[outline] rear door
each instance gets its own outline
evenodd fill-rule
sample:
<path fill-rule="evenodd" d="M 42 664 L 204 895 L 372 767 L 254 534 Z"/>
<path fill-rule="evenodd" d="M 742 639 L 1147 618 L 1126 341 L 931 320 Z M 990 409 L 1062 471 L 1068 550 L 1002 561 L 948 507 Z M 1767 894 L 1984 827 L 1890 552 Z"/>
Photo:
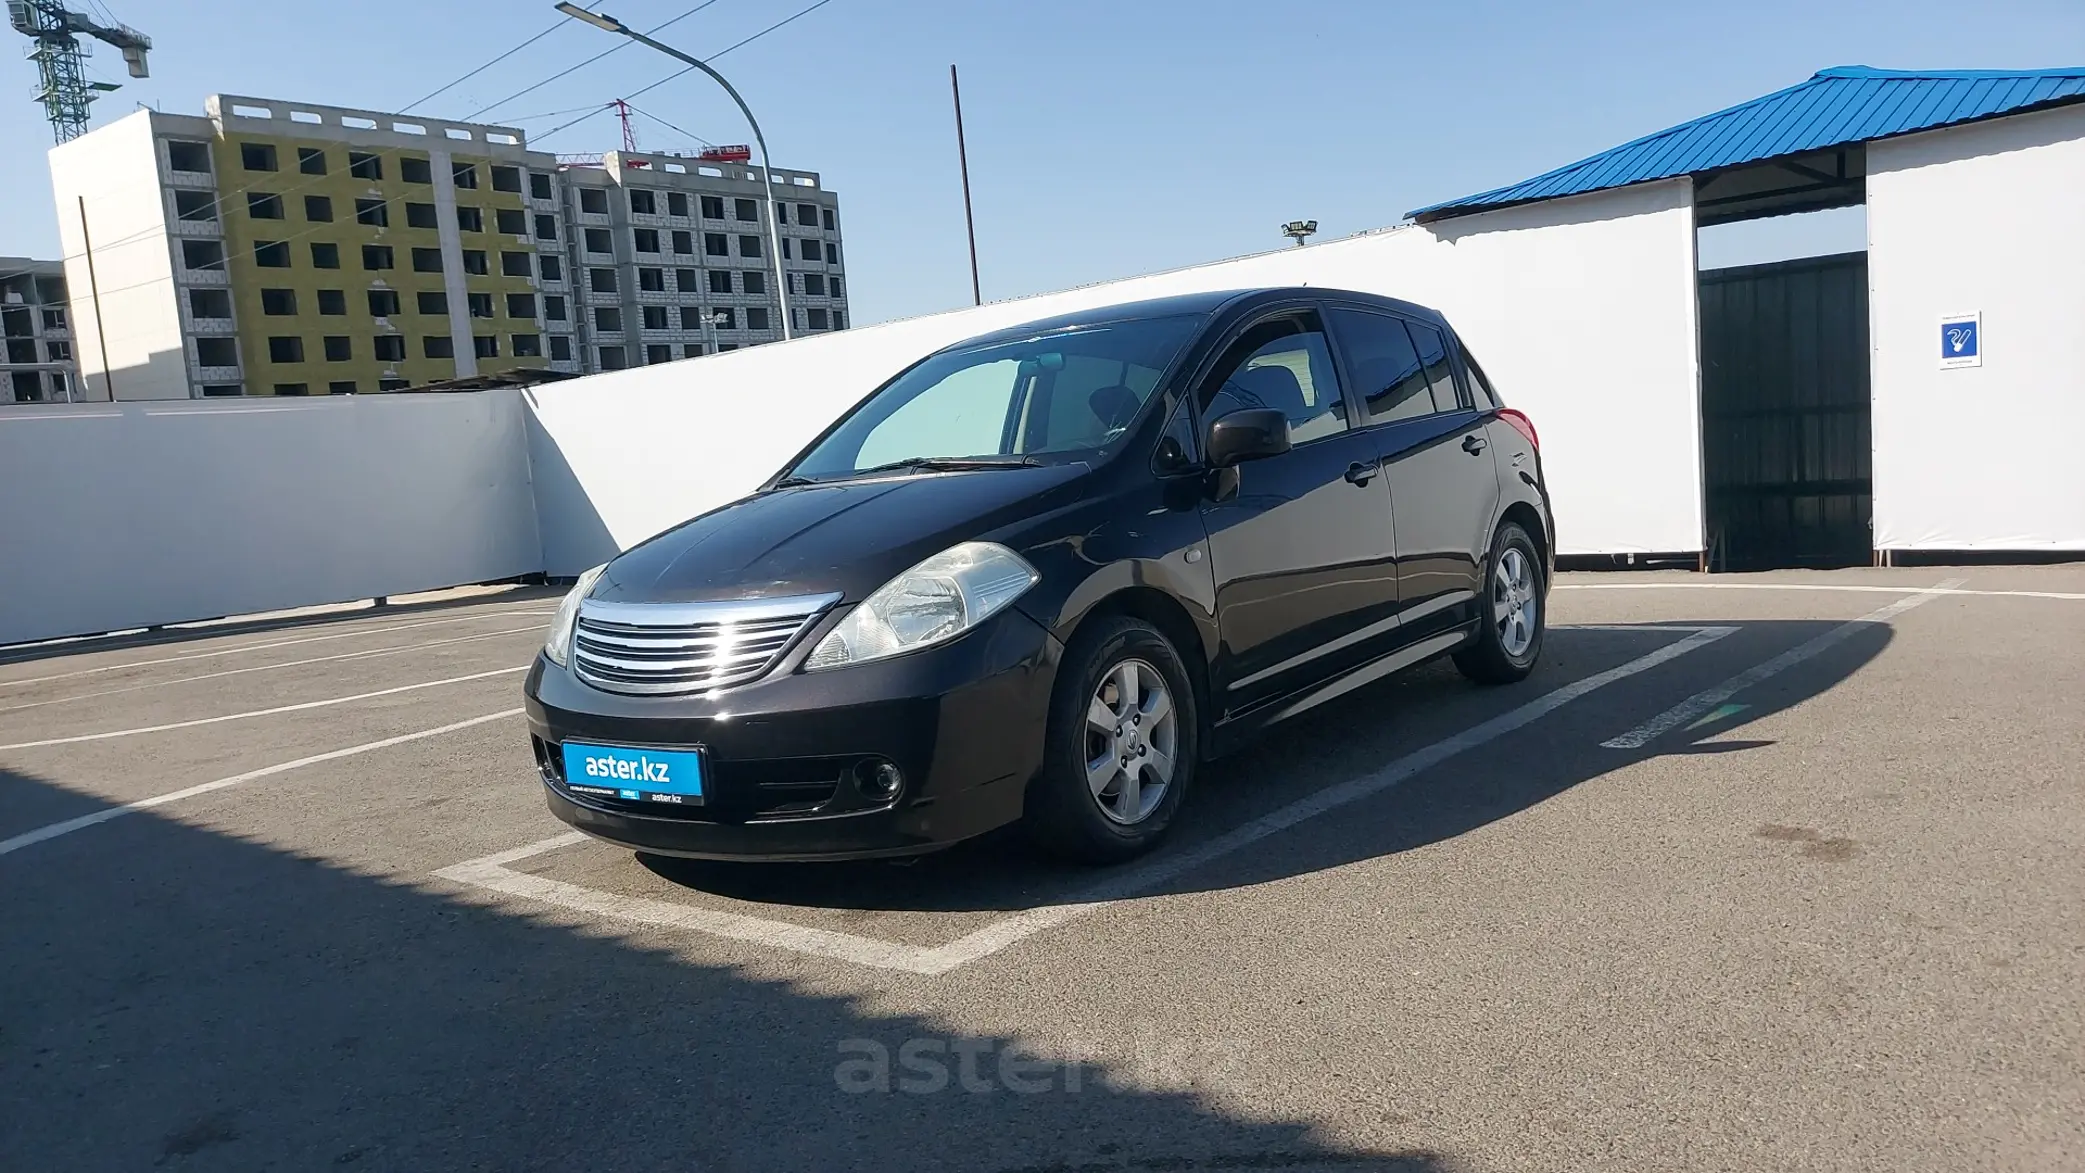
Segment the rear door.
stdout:
<path fill-rule="evenodd" d="M 1394 516 L 1401 642 L 1411 642 L 1461 625 L 1477 616 L 1492 522 L 1499 505 L 1499 486 L 1484 412 L 1477 411 L 1457 384 L 1443 333 L 1436 325 L 1372 307 L 1341 305 L 1328 310 L 1344 365 L 1363 410 L 1365 427 L 1382 461 Z"/>
<path fill-rule="evenodd" d="M 1373 438 L 1353 425 L 1356 410 L 1343 392 L 1316 309 L 1289 309 L 1256 319 L 1234 339 L 1197 391 L 1203 425 L 1237 409 L 1259 407 L 1281 408 L 1289 418 L 1294 448 L 1282 455 L 1243 463 L 1217 476 L 1218 491 L 1203 505 L 1223 646 L 1215 672 L 1220 709 L 1227 717 L 1295 692 L 1388 650 L 1396 624 L 1396 572 L 1389 496 Z"/>

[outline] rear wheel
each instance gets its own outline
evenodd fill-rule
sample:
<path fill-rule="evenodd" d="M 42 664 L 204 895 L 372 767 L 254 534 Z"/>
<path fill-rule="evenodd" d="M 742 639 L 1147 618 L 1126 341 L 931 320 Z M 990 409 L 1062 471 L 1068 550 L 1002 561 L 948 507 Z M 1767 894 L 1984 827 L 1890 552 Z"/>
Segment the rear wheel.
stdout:
<path fill-rule="evenodd" d="M 1067 651 L 1052 700 L 1043 770 L 1030 786 L 1024 824 L 1032 840 L 1049 853 L 1090 862 L 1118 862 L 1148 851 L 1163 836 L 1191 781 L 1198 758 L 1197 715 L 1193 691 L 1178 653 L 1159 630 L 1133 618 L 1108 618 L 1080 633 Z"/>
<path fill-rule="evenodd" d="M 1528 675 L 1539 657 L 1546 628 L 1546 584 L 1534 543 L 1522 526 L 1507 520 L 1497 529 L 1486 564 L 1486 590 L 1480 605 L 1480 626 L 1473 640 L 1452 657 L 1462 674 L 1479 683 L 1500 684 L 1517 682 Z"/>

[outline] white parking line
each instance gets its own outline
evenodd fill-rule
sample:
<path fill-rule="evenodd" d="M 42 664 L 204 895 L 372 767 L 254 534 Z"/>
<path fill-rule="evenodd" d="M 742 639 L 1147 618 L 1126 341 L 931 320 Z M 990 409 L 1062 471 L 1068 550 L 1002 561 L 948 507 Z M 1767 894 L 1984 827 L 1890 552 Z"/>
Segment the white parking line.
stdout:
<path fill-rule="evenodd" d="M 883 969 L 929 976 L 940 975 L 990 955 L 1028 937 L 1152 889 L 1170 879 L 1314 817 L 1384 792 L 1425 770 L 1522 727 L 1591 692 L 1691 653 L 1738 630 L 1730 626 L 1659 628 L 1690 633 L 1685 638 L 1613 668 L 1567 684 L 1467 730 L 1400 757 L 1378 771 L 1316 792 L 1203 844 L 1123 872 L 1076 896 L 1071 902 L 1037 908 L 998 920 L 953 942 L 936 947 L 915 946 L 642 898 L 607 893 L 511 870 L 508 864 L 583 841 L 584 835 L 573 832 L 442 869 L 434 874 L 451 881 L 610 919 L 685 930 Z"/>
<path fill-rule="evenodd" d="M 1553 584 L 1551 590 L 1726 590 L 1838 592 L 1897 594 L 1928 594 L 1981 597 L 2012 597 L 2066 600 L 2085 600 L 2085 592 L 1975 589 L 1945 589 L 1912 585 L 1863 585 L 1843 584 L 1661 581 L 1657 582 L 1577 582 Z M 1958 583 L 1966 580 L 1952 579 Z"/>
<path fill-rule="evenodd" d="M 312 765 L 358 755 L 436 736 L 521 714 L 522 708 L 513 708 L 433 728 L 305 757 L 102 810 L 49 825 L 0 841 L 0 856 L 132 813 L 229 788 L 248 782 Z"/>
<path fill-rule="evenodd" d="M 1829 630 L 1796 647 L 1708 689 L 1694 695 L 1631 730 L 1601 743 L 1607 749 L 1638 749 L 1675 728 L 1692 722 L 1717 708 L 1735 694 L 1811 658 L 1868 627 L 1888 622 L 1891 618 L 1949 593 L 1965 579 L 1950 579 Z"/>
<path fill-rule="evenodd" d="M 507 635 L 543 631 L 542 625 L 531 625 L 466 636 L 226 670 L 149 682 L 13 705 L 0 705 L 0 714 L 57 704 L 61 704 L 238 675 L 331 662 L 382 657 L 426 649 L 485 640 Z"/>
<path fill-rule="evenodd" d="M 462 683 L 526 670 L 528 666 L 522 665 L 338 697 L 244 712 L 156 725 L 0 745 L 0 751 L 27 749 L 102 740 L 181 729 L 251 718 L 303 711 L 452 684 Z"/>
<path fill-rule="evenodd" d="M 289 646 L 492 618 L 520 616 L 547 616 L 555 613 L 550 610 L 510 610 L 466 615 L 379 627 L 372 627 L 276 641 L 247 644 L 154 659 L 106 665 L 43 676 L 0 681 L 0 688 L 49 682 L 133 668 L 211 658 Z M 78 654 L 85 654 L 93 649 L 82 649 Z"/>

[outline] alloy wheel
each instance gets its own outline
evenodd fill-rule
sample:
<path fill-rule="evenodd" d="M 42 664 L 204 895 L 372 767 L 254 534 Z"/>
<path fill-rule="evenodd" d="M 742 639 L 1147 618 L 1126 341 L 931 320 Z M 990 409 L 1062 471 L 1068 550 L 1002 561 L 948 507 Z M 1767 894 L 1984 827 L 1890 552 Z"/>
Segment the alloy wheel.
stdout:
<path fill-rule="evenodd" d="M 1521 549 L 1509 545 L 1501 554 L 1493 576 L 1492 595 L 1494 618 L 1502 651 L 1515 660 L 1526 654 L 1535 637 L 1538 603 L 1532 564 Z"/>
<path fill-rule="evenodd" d="M 1132 826 L 1149 817 L 1161 805 L 1175 772 L 1178 749 L 1177 711 L 1164 676 L 1152 665 L 1136 658 L 1120 661 L 1104 675 L 1089 702 L 1085 732 L 1086 783 L 1102 814 L 1115 823 Z"/>

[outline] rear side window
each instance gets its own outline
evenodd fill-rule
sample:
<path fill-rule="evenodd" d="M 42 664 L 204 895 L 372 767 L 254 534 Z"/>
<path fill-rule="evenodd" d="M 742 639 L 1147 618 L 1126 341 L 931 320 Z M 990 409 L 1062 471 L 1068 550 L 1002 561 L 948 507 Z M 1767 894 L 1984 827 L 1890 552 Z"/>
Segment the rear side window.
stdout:
<path fill-rule="evenodd" d="M 1218 376 L 1205 386 L 1201 398 L 1205 419 L 1213 421 L 1235 410 L 1250 408 L 1276 408 L 1288 415 L 1293 443 L 1301 444 L 1346 430 L 1348 416 L 1323 332 L 1316 313 L 1288 315 L 1254 325 L 1230 347 L 1218 368 Z"/>
<path fill-rule="evenodd" d="M 1336 307 L 1330 313 L 1359 396 L 1366 405 L 1369 423 L 1378 424 L 1423 417 L 1435 412 L 1435 403 L 1420 352 L 1402 319 L 1384 314 Z"/>
<path fill-rule="evenodd" d="M 1476 407 L 1482 410 L 1497 409 L 1502 404 L 1481 368 L 1466 347 L 1461 348 L 1469 385 Z"/>
<path fill-rule="evenodd" d="M 1431 385 L 1435 408 L 1439 411 L 1452 411 L 1460 408 L 1445 343 L 1441 332 L 1433 326 L 1419 322 L 1407 322 Z"/>

